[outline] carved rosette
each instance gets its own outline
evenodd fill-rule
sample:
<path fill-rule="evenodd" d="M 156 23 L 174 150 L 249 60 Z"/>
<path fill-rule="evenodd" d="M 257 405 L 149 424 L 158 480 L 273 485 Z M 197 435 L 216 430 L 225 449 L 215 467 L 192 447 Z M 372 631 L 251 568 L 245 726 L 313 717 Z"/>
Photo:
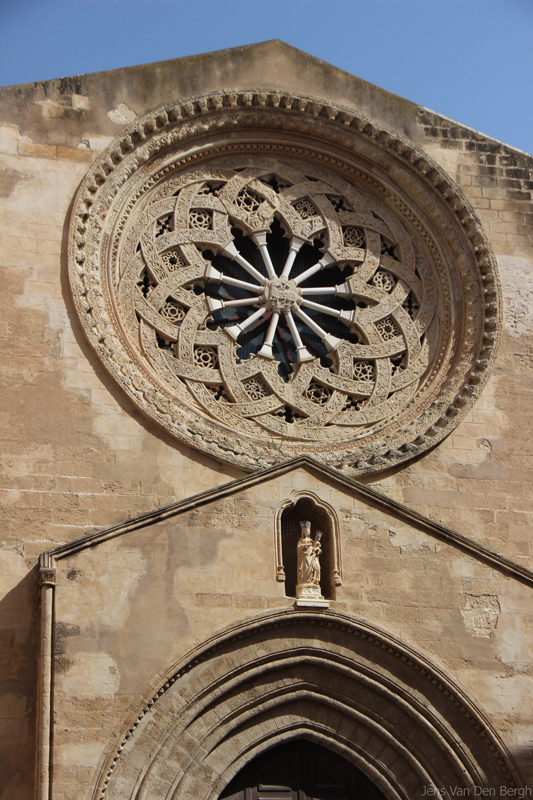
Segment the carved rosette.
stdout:
<path fill-rule="evenodd" d="M 217 93 L 168 106 L 138 121 L 105 151 L 83 181 L 74 206 L 69 251 L 71 286 L 80 318 L 90 341 L 109 371 L 138 406 L 173 435 L 218 458 L 252 470 L 304 453 L 354 474 L 390 467 L 427 449 L 449 433 L 473 403 L 490 371 L 499 334 L 501 309 L 494 258 L 472 209 L 453 183 L 434 162 L 403 139 L 347 109 L 325 105 L 314 99 L 272 92 Z"/>

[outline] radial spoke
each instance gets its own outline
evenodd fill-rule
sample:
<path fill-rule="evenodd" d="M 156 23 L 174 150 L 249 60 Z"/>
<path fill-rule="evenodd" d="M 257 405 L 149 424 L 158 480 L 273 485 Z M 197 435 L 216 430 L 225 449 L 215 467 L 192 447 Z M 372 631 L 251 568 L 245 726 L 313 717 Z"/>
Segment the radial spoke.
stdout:
<path fill-rule="evenodd" d="M 263 292 L 263 287 L 233 278 L 225 274 L 220 272 L 210 265 L 206 270 L 205 277 L 212 281 L 227 284 L 235 287 L 242 288 L 254 293 L 259 294 Z"/>
<path fill-rule="evenodd" d="M 221 250 L 225 255 L 234 260 L 263 285 L 267 283 L 267 279 L 238 252 L 233 241 L 231 241 Z"/>
<path fill-rule="evenodd" d="M 304 243 L 305 240 L 299 237 L 295 236 L 291 239 L 289 252 L 282 272 L 280 277 L 289 277 L 291 270 L 295 260 L 296 256 Z"/>
<path fill-rule="evenodd" d="M 339 315 L 339 311 L 328 307 L 318 303 L 307 300 L 302 300 L 302 305 L 322 312 L 326 314 L 331 316 L 338 317 Z"/>
<path fill-rule="evenodd" d="M 297 353 L 298 363 L 301 363 L 314 360 L 314 356 L 309 353 L 302 341 L 291 311 L 285 312 L 285 317 L 297 348 Z"/>
<path fill-rule="evenodd" d="M 259 248 L 269 276 L 271 278 L 276 278 L 276 273 L 269 254 L 266 241 L 266 232 L 263 231 L 255 234 L 251 237 Z"/>
<path fill-rule="evenodd" d="M 355 319 L 357 311 L 353 310 L 349 311 L 345 310 L 335 310 L 321 304 L 306 300 L 302 300 L 302 305 L 306 307 L 312 308 L 330 316 L 332 316 L 348 324 L 352 323 Z"/>
<path fill-rule="evenodd" d="M 300 308 L 294 308 L 294 313 L 303 321 L 318 335 L 329 350 L 335 350 L 342 344 L 342 340 L 330 334 L 328 334 Z"/>
<path fill-rule="evenodd" d="M 257 304 L 257 298 L 247 298 L 231 300 L 229 301 L 208 297 L 207 300 L 208 305 L 211 312 L 225 308 L 230 308 L 235 307 L 252 305 Z"/>
<path fill-rule="evenodd" d="M 224 275 L 222 282 L 229 285 L 236 287 L 245 289 L 256 294 L 260 294 L 263 290 L 263 286 L 259 286 L 235 279 L 229 276 Z"/>
<path fill-rule="evenodd" d="M 299 284 L 331 264 L 335 263 L 334 257 L 327 252 L 318 262 L 296 277 L 294 281 L 297 285 Z"/>
<path fill-rule="evenodd" d="M 266 313 L 267 309 L 264 305 L 263 307 L 259 309 L 253 314 L 241 323 L 224 329 L 230 335 L 236 340 L 242 332 L 252 325 L 252 324 Z"/>
<path fill-rule="evenodd" d="M 258 354 L 264 357 L 272 360 L 274 358 L 272 350 L 272 345 L 275 333 L 278 323 L 280 315 L 278 312 L 273 312 L 264 342 L 262 347 Z"/>
<path fill-rule="evenodd" d="M 329 287 L 309 287 L 300 289 L 302 295 L 315 295 L 319 294 L 341 296 L 351 296 L 351 288 L 349 282 L 344 282 L 346 283 L 337 286 Z"/>

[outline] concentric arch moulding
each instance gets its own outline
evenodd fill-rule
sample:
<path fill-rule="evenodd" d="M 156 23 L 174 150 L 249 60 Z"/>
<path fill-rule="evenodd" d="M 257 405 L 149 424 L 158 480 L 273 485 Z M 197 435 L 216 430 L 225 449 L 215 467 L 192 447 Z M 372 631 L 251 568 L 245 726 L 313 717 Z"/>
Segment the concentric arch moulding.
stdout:
<path fill-rule="evenodd" d="M 75 304 L 88 339 L 110 373 L 137 406 L 173 436 L 206 453 L 253 471 L 304 453 L 353 475 L 389 468 L 428 449 L 448 434 L 471 407 L 491 372 L 501 325 L 501 301 L 495 260 L 475 213 L 454 183 L 435 162 L 396 133 L 348 109 L 308 97 L 273 91 L 217 92 L 172 104 L 143 117 L 117 138 L 95 163 L 81 184 L 73 209 L 69 246 L 69 272 Z"/>

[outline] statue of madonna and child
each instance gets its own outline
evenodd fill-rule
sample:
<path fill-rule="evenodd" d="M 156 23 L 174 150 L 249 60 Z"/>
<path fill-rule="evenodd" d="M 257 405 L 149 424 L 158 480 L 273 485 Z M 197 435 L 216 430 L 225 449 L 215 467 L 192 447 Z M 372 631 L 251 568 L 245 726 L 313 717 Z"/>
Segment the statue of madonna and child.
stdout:
<path fill-rule="evenodd" d="M 297 550 L 297 566 L 298 576 L 296 589 L 297 605 L 328 606 L 328 602 L 324 600 L 320 590 L 321 567 L 320 563 L 322 531 L 317 530 L 314 540 L 311 536 L 311 521 L 300 521 L 301 535 L 298 541 Z"/>

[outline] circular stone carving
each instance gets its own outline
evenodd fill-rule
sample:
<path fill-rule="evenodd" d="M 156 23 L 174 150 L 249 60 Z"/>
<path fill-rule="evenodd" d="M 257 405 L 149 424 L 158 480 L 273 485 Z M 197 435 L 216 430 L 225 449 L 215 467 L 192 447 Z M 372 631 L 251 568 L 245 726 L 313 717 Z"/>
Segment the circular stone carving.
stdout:
<path fill-rule="evenodd" d="M 69 249 L 71 283 L 78 313 L 90 341 L 110 372 L 138 406 L 171 433 L 196 448 L 248 469 L 257 469 L 305 453 L 354 475 L 392 466 L 431 447 L 451 431 L 472 404 L 490 371 L 499 334 L 501 310 L 494 258 L 472 209 L 453 183 L 434 162 L 403 139 L 347 109 L 323 105 L 317 99 L 253 91 L 213 94 L 166 107 L 138 121 L 102 154 L 81 185 L 74 208 Z"/>

